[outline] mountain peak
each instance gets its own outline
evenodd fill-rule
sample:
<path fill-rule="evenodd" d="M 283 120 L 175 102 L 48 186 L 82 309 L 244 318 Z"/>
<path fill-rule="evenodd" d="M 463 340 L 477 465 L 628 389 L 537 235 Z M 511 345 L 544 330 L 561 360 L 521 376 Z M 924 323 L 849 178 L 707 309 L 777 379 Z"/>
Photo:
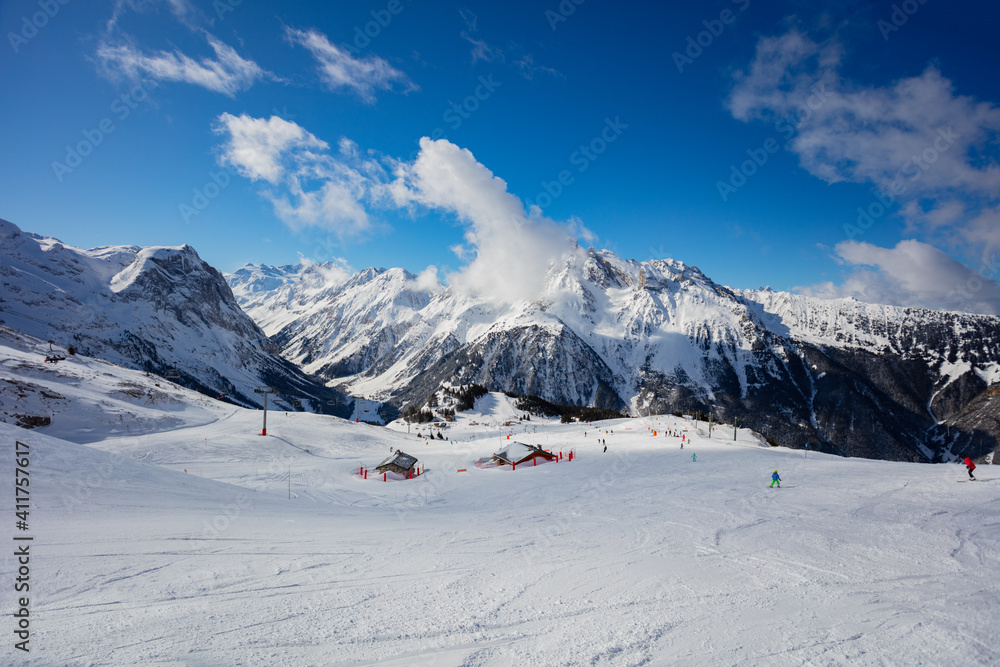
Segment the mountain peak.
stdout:
<path fill-rule="evenodd" d="M 0 239 L 5 238 L 13 238 L 18 236 L 22 233 L 20 228 L 14 224 L 4 219 L 0 219 Z"/>
<path fill-rule="evenodd" d="M 83 251 L 50 238 L 24 232 L 16 242 L 0 243 L 0 267 L 13 269 L 0 272 L 0 299 L 4 324 L 41 339 L 76 348 L 80 354 L 97 357 L 135 369 L 163 373 L 168 369 L 180 374 L 180 382 L 212 395 L 223 394 L 232 402 L 258 406 L 261 399 L 251 391 L 260 384 L 278 387 L 288 396 L 278 399 L 291 408 L 292 396 L 315 411 L 330 412 L 341 397 L 275 354 L 271 343 L 257 325 L 241 311 L 222 275 L 202 260 L 191 245 L 149 247 L 109 246 Z M 17 228 L 7 222 L 0 230 L 9 235 Z"/>
<path fill-rule="evenodd" d="M 185 275 L 204 271 L 206 266 L 192 246 L 185 244 L 181 246 L 153 246 L 139 249 L 129 266 L 111 278 L 110 287 L 113 292 L 118 293 L 128 288 L 143 274 L 152 271 L 166 271 L 174 274 Z"/>

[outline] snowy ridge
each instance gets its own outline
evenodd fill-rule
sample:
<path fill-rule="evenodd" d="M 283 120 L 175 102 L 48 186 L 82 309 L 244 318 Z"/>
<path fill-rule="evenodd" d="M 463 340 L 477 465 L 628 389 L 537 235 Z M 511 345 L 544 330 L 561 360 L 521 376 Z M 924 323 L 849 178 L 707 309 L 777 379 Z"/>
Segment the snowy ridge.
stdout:
<path fill-rule="evenodd" d="M 998 318 L 994 316 L 891 306 L 867 303 L 851 298 L 829 300 L 769 290 L 743 290 L 733 289 L 733 293 L 760 306 L 762 317 L 774 316 L 792 337 L 825 345 L 866 349 L 873 352 L 888 352 L 905 356 L 917 356 L 936 353 L 933 345 L 920 339 L 920 330 L 933 328 L 953 337 L 953 342 L 963 346 L 959 351 L 963 356 L 974 353 L 984 335 L 989 338 L 996 333 Z"/>
<path fill-rule="evenodd" d="M 152 247 L 138 249 L 129 265 L 110 280 L 109 287 L 113 293 L 119 293 L 128 288 L 144 273 L 163 271 L 162 267 L 175 255 L 180 256 L 183 261 L 185 271 L 189 272 L 197 270 L 200 259 L 190 246 L 185 245 L 177 247 Z"/>
<path fill-rule="evenodd" d="M 242 312 L 220 273 L 205 263 L 191 246 L 141 248 L 134 246 L 104 247 L 86 250 L 65 245 L 54 239 L 22 232 L 12 223 L 0 221 L 0 319 L 2 324 L 44 340 L 53 340 L 63 354 L 70 346 L 83 355 L 98 357 L 126 367 L 151 371 L 160 375 L 176 374 L 183 384 L 243 405 L 260 405 L 261 397 L 253 393 L 255 386 L 274 385 L 290 397 L 284 403 L 290 406 L 296 400 L 308 409 L 332 411 L 328 404 L 340 397 L 273 353 L 273 345 L 255 323 Z"/>

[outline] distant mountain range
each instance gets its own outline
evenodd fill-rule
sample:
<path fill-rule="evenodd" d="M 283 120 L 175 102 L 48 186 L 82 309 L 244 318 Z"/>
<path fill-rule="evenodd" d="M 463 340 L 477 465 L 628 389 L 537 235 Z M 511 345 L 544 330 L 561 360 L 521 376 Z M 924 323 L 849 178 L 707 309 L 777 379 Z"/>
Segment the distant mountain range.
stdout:
<path fill-rule="evenodd" d="M 696 268 L 674 260 L 626 261 L 611 253 L 577 248 L 549 269 L 534 301 L 508 304 L 440 285 L 433 286 L 402 269 L 368 269 L 352 275 L 330 264 L 276 267 L 250 265 L 224 278 L 189 247 L 108 246 L 83 251 L 0 220 L 0 324 L 52 343 L 55 355 L 67 349 L 173 379 L 180 384 L 240 405 L 261 406 L 256 387 L 273 386 L 277 407 L 349 415 L 355 406 L 343 393 L 384 401 L 396 409 L 422 403 L 443 385 L 477 383 L 493 390 L 533 395 L 557 404 L 598 406 L 638 414 L 699 411 L 753 429 L 779 444 L 853 456 L 910 461 L 939 461 L 992 452 L 1000 439 L 1000 317 L 873 305 L 849 299 L 825 300 L 763 290 L 736 290 L 716 284 Z"/>
<path fill-rule="evenodd" d="M 179 384 L 242 406 L 261 406 L 264 398 L 253 389 L 271 386 L 279 392 L 269 398 L 276 407 L 347 415 L 351 408 L 343 395 L 310 377 L 278 354 L 276 346 L 239 307 L 222 275 L 203 261 L 191 246 L 165 247 L 110 246 L 85 250 L 64 245 L 57 240 L 21 231 L 16 225 L 0 219 L 0 323 L 54 344 L 52 356 L 65 355 L 70 347 L 82 355 L 98 357 L 126 367 L 172 377 Z"/>
<path fill-rule="evenodd" d="M 578 249 L 548 271 L 536 301 L 509 305 L 444 288 L 424 289 L 415 276 L 402 269 L 368 269 L 346 278 L 332 265 L 277 267 L 250 265 L 226 277 L 240 305 L 264 329 L 288 360 L 352 393 L 388 401 L 400 408 L 423 401 L 442 384 L 480 383 L 491 389 L 536 395 L 556 403 L 626 409 L 636 413 L 701 411 L 757 430 L 780 444 L 879 459 L 934 461 L 993 451 L 1000 437 L 1000 423 L 990 407 L 990 387 L 1000 382 L 1000 317 L 865 304 L 849 298 L 829 301 L 767 290 L 735 290 L 714 283 L 698 269 L 673 260 L 624 261 L 610 252 Z"/>

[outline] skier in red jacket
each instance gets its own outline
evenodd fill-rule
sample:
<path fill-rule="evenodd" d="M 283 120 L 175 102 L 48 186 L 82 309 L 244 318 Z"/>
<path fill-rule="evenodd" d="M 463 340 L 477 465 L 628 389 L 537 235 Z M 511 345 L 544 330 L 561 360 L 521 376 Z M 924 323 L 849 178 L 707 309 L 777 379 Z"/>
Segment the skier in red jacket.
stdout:
<path fill-rule="evenodd" d="M 967 467 L 970 479 L 975 480 L 973 475 L 973 471 L 976 467 L 975 463 L 968 456 L 964 458 L 964 462 Z"/>

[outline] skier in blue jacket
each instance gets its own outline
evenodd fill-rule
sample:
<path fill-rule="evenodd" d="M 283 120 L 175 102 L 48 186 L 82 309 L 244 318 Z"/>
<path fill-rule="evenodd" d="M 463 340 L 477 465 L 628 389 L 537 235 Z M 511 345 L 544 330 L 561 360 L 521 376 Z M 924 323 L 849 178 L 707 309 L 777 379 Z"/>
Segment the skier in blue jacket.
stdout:
<path fill-rule="evenodd" d="M 772 480 L 771 487 L 772 489 L 776 483 L 779 489 L 781 480 L 777 470 L 775 470 L 772 475 Z"/>

